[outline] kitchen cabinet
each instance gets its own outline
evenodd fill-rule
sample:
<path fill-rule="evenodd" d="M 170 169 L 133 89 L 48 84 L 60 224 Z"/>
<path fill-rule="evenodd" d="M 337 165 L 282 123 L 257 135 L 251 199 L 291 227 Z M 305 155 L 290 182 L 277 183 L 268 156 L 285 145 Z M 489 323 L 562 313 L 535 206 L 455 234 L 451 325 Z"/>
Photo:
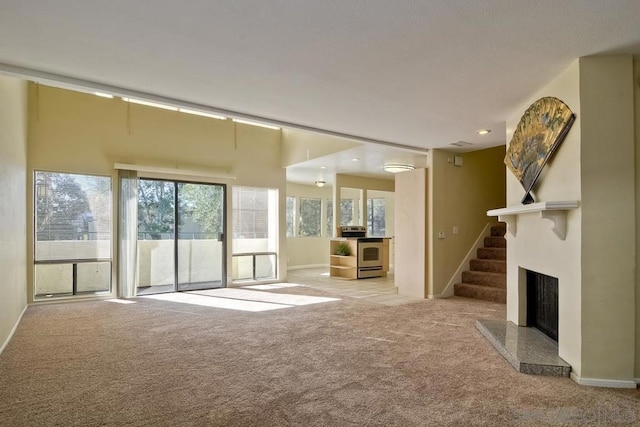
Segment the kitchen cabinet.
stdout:
<path fill-rule="evenodd" d="M 330 240 L 330 276 L 348 279 L 357 279 L 358 272 L 357 259 L 357 240 L 339 239 L 339 240 Z M 346 242 L 351 249 L 351 255 L 347 256 L 341 255 L 335 255 L 336 249 L 339 244 Z"/>
<path fill-rule="evenodd" d="M 390 238 L 380 238 L 377 243 L 381 249 L 373 253 L 378 253 L 380 264 L 371 265 L 371 260 L 364 256 L 363 261 L 359 262 L 361 256 L 358 244 L 358 238 L 343 238 L 341 239 L 335 239 L 330 241 L 330 276 L 335 277 L 349 279 L 354 279 L 370 277 L 386 277 L 388 273 L 389 269 Z M 341 255 L 336 255 L 337 246 L 342 243 L 347 243 L 351 249 L 351 255 L 347 256 Z M 362 243 L 363 247 L 373 245 L 369 242 L 376 239 L 368 239 L 360 238 L 362 242 L 367 241 L 367 243 Z M 365 253 L 370 249 L 364 249 Z"/>

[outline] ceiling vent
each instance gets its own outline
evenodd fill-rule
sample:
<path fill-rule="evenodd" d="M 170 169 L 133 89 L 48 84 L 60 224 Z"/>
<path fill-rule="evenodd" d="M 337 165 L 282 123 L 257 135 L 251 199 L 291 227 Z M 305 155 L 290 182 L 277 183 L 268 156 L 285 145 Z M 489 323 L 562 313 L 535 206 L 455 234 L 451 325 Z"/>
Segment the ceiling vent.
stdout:
<path fill-rule="evenodd" d="M 474 144 L 468 142 L 462 141 L 459 141 L 455 142 L 449 144 L 452 146 L 458 147 L 461 148 L 465 148 L 470 147 Z"/>

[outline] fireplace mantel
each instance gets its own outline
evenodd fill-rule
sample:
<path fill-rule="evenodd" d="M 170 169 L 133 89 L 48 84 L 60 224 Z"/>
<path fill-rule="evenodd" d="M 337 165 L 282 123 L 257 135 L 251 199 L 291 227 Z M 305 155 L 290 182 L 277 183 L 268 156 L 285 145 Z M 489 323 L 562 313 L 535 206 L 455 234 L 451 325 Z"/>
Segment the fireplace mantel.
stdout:
<path fill-rule="evenodd" d="M 567 211 L 579 207 L 579 201 L 551 201 L 549 202 L 542 202 L 497 209 L 487 211 L 487 216 L 497 216 L 499 221 L 506 223 L 509 233 L 515 237 L 517 230 L 517 216 L 523 214 L 540 213 L 540 218 L 552 221 L 552 230 L 560 240 L 565 240 L 566 236 L 566 221 Z"/>

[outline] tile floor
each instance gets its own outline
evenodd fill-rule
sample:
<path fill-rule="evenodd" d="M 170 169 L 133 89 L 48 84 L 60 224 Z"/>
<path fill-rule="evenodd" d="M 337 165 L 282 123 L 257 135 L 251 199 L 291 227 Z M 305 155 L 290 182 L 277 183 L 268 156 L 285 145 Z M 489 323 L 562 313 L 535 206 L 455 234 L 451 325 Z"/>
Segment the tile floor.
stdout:
<path fill-rule="evenodd" d="M 391 306 L 423 301 L 420 298 L 398 294 L 398 291 L 394 284 L 394 277 L 391 273 L 387 278 L 372 278 L 353 280 L 341 279 L 329 276 L 329 269 L 328 268 L 313 268 L 288 271 L 287 281 L 290 283 L 296 283 L 325 291 L 326 292 L 349 297 L 362 299 L 369 302 Z"/>

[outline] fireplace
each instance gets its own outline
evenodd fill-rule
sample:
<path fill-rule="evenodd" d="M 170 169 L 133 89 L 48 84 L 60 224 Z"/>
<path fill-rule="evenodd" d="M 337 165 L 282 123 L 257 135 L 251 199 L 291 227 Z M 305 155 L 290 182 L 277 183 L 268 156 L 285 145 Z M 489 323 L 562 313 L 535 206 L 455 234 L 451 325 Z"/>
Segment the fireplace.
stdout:
<path fill-rule="evenodd" d="M 527 311 L 527 326 L 535 327 L 550 337 L 557 342 L 558 340 L 558 279 L 550 276 L 529 270 L 526 270 L 526 277 L 527 299 L 526 307 Z"/>

